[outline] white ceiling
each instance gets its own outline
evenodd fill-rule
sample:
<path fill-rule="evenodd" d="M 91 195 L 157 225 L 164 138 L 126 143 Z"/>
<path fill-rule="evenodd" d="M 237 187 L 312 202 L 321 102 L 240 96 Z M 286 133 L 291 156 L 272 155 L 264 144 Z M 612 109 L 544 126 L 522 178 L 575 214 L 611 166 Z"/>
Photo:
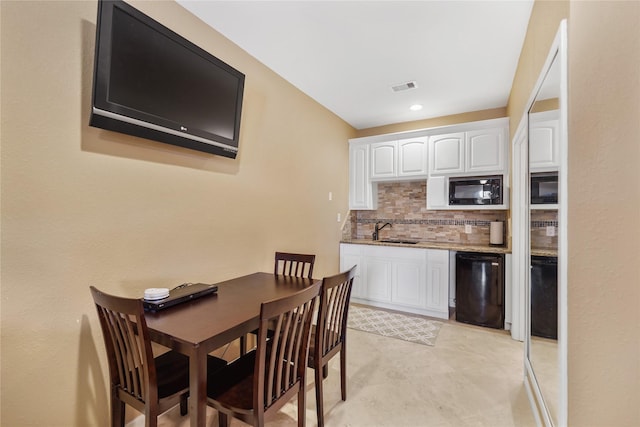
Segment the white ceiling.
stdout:
<path fill-rule="evenodd" d="M 176 0 L 184 7 L 312 98 L 358 129 L 506 106 L 508 98 L 534 0 L 482 1 L 238 1 Z M 417 88 L 395 93 L 390 86 L 415 80 Z M 417 102 L 425 107 L 419 112 L 410 111 L 409 107 Z"/>

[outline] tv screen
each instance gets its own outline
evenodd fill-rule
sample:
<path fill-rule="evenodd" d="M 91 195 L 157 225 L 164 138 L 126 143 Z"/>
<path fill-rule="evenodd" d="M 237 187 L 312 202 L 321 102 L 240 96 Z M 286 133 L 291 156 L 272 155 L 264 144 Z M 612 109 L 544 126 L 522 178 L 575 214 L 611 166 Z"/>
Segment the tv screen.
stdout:
<path fill-rule="evenodd" d="M 89 125 L 232 158 L 237 157 L 241 111 L 245 76 L 241 73 L 121 0 L 100 0 L 98 6 L 92 113 Z"/>

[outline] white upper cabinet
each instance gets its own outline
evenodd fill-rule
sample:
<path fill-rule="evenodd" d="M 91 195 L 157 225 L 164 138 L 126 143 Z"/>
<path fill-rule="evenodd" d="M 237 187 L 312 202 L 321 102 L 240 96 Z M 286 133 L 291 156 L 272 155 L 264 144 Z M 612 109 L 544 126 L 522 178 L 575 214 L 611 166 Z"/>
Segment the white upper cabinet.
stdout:
<path fill-rule="evenodd" d="M 464 172 L 465 132 L 454 133 L 432 136 L 429 141 L 430 171 L 431 174 L 451 174 Z"/>
<path fill-rule="evenodd" d="M 448 192 L 447 185 L 447 178 L 444 176 L 431 176 L 427 182 L 427 209 L 445 209 L 449 207 L 447 197 Z"/>
<path fill-rule="evenodd" d="M 464 132 L 453 133 L 431 136 L 429 141 L 430 175 L 488 174 L 501 174 L 506 172 L 506 127 L 500 126 L 490 128 L 471 130 Z"/>
<path fill-rule="evenodd" d="M 379 142 L 371 144 L 371 180 L 388 181 L 427 178 L 427 137 L 420 137 L 395 141 Z"/>
<path fill-rule="evenodd" d="M 428 180 L 427 203 L 429 209 L 448 208 L 448 196 L 447 181 L 449 176 L 505 175 L 504 180 L 508 183 L 508 118 L 500 118 L 488 120 L 394 134 L 377 135 L 349 140 L 349 208 L 353 210 L 375 210 L 377 206 L 377 182 Z M 439 176 L 447 178 L 442 180 L 432 179 Z"/>
<path fill-rule="evenodd" d="M 353 142 L 349 145 L 349 208 L 355 210 L 375 210 L 377 198 L 375 193 L 377 189 L 375 184 L 371 182 L 369 174 L 369 157 L 370 144 Z"/>
<path fill-rule="evenodd" d="M 558 145 L 559 119 L 559 110 L 554 110 L 529 114 L 529 155 L 530 171 L 539 172 L 557 171 L 559 166 L 559 149 Z"/>
<path fill-rule="evenodd" d="M 396 140 L 391 142 L 383 142 L 371 144 L 371 179 L 387 179 L 397 177 L 397 144 Z"/>
<path fill-rule="evenodd" d="M 426 177 L 428 173 L 427 166 L 427 157 L 428 137 L 423 137 L 421 138 L 417 138 L 401 140 L 397 141 L 398 151 L 398 178 L 413 177 Z"/>
<path fill-rule="evenodd" d="M 465 170 L 468 172 L 491 172 L 489 173 L 505 171 L 505 133 L 504 128 L 494 128 L 489 129 L 466 132 L 466 163 Z"/>

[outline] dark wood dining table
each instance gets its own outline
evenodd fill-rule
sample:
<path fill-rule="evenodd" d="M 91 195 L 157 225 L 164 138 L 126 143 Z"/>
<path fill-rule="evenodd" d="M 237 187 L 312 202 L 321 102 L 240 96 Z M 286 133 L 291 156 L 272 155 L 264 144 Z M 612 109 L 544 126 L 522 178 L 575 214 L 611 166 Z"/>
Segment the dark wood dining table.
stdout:
<path fill-rule="evenodd" d="M 207 389 L 207 354 L 241 336 L 258 328 L 261 303 L 293 294 L 320 281 L 312 279 L 277 275 L 270 273 L 255 273 L 218 283 L 218 293 L 194 300 L 157 312 L 146 312 L 145 318 L 153 341 L 189 356 L 190 364 L 190 388 L 189 413 L 191 427 L 204 426 L 206 421 Z"/>

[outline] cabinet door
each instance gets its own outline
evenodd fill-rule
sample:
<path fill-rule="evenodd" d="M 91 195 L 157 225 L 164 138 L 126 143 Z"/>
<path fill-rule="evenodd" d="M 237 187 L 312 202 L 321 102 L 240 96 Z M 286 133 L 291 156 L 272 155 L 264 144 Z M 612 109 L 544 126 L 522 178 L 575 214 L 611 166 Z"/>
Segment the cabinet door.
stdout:
<path fill-rule="evenodd" d="M 488 129 L 466 132 L 466 163 L 465 167 L 467 172 L 503 172 L 505 168 L 505 132 L 504 128 L 494 128 Z"/>
<path fill-rule="evenodd" d="M 364 266 L 365 258 L 363 254 L 365 247 L 362 245 L 340 243 L 340 271 L 346 271 L 350 269 L 355 265 L 357 266 L 352 289 L 352 296 L 358 298 L 366 298 L 366 281 L 361 277 L 365 267 Z"/>
<path fill-rule="evenodd" d="M 557 140 L 559 131 L 559 122 L 558 118 L 553 118 L 555 111 L 549 112 L 530 114 L 529 145 L 529 155 L 530 169 L 533 171 L 553 171 L 558 170 L 559 162 L 559 156 Z"/>
<path fill-rule="evenodd" d="M 427 209 L 443 209 L 449 207 L 447 197 L 448 192 L 447 189 L 447 178 L 444 176 L 431 176 L 427 182 Z"/>
<path fill-rule="evenodd" d="M 366 280 L 366 298 L 374 301 L 387 302 L 391 301 L 392 264 L 390 259 L 383 258 L 367 257 L 365 264 L 366 271 L 364 279 Z"/>
<path fill-rule="evenodd" d="M 371 210 L 376 208 L 374 188 L 369 178 L 369 144 L 350 144 L 349 153 L 349 208 L 355 210 Z"/>
<path fill-rule="evenodd" d="M 408 177 L 427 176 L 427 142 L 428 138 L 426 137 L 398 141 L 397 145 L 398 159 L 398 169 L 397 173 L 398 177 Z"/>
<path fill-rule="evenodd" d="M 371 144 L 371 179 L 380 179 L 393 178 L 397 176 L 397 156 L 396 158 L 397 145 L 395 141 L 393 142 L 384 142 Z"/>
<path fill-rule="evenodd" d="M 420 261 L 403 260 L 394 262 L 394 277 L 392 289 L 392 302 L 399 304 L 421 308 L 425 306 L 426 269 L 424 259 Z"/>
<path fill-rule="evenodd" d="M 461 132 L 459 133 L 436 135 L 429 138 L 429 154 L 430 174 L 447 174 L 464 172 L 464 164 L 463 160 L 464 154 L 465 133 Z"/>
<path fill-rule="evenodd" d="M 429 249 L 427 252 L 427 287 L 426 304 L 427 308 L 440 311 L 443 314 L 448 312 L 449 270 L 449 251 L 443 250 Z"/>
<path fill-rule="evenodd" d="M 360 272 L 362 267 L 362 255 L 341 254 L 340 261 L 340 271 L 346 271 L 350 269 L 355 265 L 357 266 L 353 283 L 351 295 L 357 298 L 366 298 L 366 290 L 365 286 L 366 284 L 361 278 Z"/>

